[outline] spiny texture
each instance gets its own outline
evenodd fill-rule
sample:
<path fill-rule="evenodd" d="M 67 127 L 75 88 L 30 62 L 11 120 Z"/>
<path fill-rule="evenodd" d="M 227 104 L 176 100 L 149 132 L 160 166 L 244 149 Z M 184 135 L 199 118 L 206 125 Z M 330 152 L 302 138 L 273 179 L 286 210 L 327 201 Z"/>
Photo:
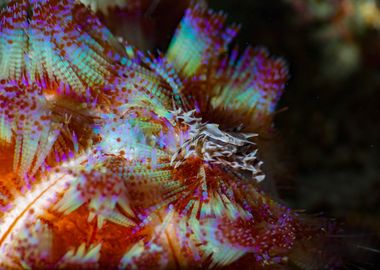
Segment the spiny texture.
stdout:
<path fill-rule="evenodd" d="M 78 107 L 85 106 L 88 110 L 94 96 L 101 94 L 99 88 L 118 71 L 118 66 L 123 59 L 124 49 L 94 15 L 83 6 L 71 0 L 59 1 L 28 1 L 7 1 L 7 5 L 1 9 L 0 42 L 0 95 L 1 99 L 0 120 L 0 139 L 2 144 L 14 144 L 14 170 L 20 177 L 28 174 L 34 175 L 53 148 L 58 160 L 67 152 L 67 139 L 72 141 L 73 150 L 78 150 L 78 139 L 75 132 L 70 125 L 72 117 L 72 111 Z M 65 103 L 64 108 L 60 105 L 61 101 Z M 61 133 L 60 140 L 56 141 Z M 61 137 L 66 137 L 66 141 Z"/>
<path fill-rule="evenodd" d="M 3 79 L 0 85 L 0 146 L 14 161 L 11 169 L 8 162 L 0 165 L 3 175 L 0 179 L 0 255 L 0 267 L 7 269 L 182 269 L 234 267 L 233 263 L 247 256 L 253 269 L 281 269 L 292 263 L 309 270 L 294 254 L 300 251 L 299 247 L 323 236 L 328 230 L 276 202 L 262 191 L 259 184 L 265 177 L 257 152 L 260 147 L 253 139 L 271 125 L 271 118 L 287 77 L 287 71 L 283 61 L 269 57 L 265 50 L 247 49 L 239 59 L 237 49 L 229 53 L 229 44 L 237 32 L 237 26 L 225 27 L 225 16 L 197 5 L 187 10 L 166 54 L 146 54 L 126 44 L 122 53 L 119 44 L 88 10 L 72 1 L 10 1 L 1 14 L 1 32 L 0 60 Z M 300 256 L 311 258 L 322 253 L 320 249 L 311 250 L 309 255 L 302 249 Z"/>
<path fill-rule="evenodd" d="M 0 85 L 0 139 L 5 143 L 9 144 L 13 142 L 15 144 L 13 169 L 23 176 L 29 171 L 35 172 L 44 160 L 56 139 L 59 132 L 60 124 L 53 122 L 51 112 L 48 106 L 48 102 L 43 93 L 43 89 L 36 83 L 28 84 L 27 82 L 23 83 L 15 81 L 9 81 L 1 80 Z"/>
<path fill-rule="evenodd" d="M 196 6 L 195 8 L 187 10 L 185 15 L 178 28 L 168 50 L 167 55 L 168 59 L 178 71 L 186 76 L 190 76 L 198 74 L 203 71 L 202 67 L 208 67 L 213 59 L 215 61 L 220 54 L 227 51 L 229 42 L 236 36 L 238 29 L 236 25 L 225 27 L 226 16 L 222 13 L 217 13 L 200 6 Z"/>
<path fill-rule="evenodd" d="M 185 86 L 182 91 L 194 108 L 207 120 L 223 124 L 225 128 L 233 128 L 242 124 L 250 131 L 257 131 L 270 125 L 272 116 L 276 105 L 284 89 L 288 73 L 286 65 L 282 59 L 269 56 L 268 52 L 262 48 L 254 48 L 248 47 L 239 57 L 239 50 L 235 49 L 228 53 L 228 46 L 236 35 L 239 27 L 235 25 L 226 28 L 225 23 L 225 14 L 212 12 L 201 6 L 196 6 L 195 8 L 187 10 L 186 14 L 175 34 L 167 53 L 167 57 L 177 72 L 183 76 Z"/>
<path fill-rule="evenodd" d="M 287 69 L 284 61 L 280 58 L 270 57 L 267 51 L 261 48 L 256 49 L 248 48 L 244 52 L 242 56 L 238 59 L 238 51 L 234 50 L 229 57 L 225 56 L 220 62 L 215 71 L 215 77 L 216 81 L 214 87 L 215 96 L 211 97 L 210 104 L 213 110 L 225 113 L 225 116 L 230 115 L 238 115 L 246 120 L 245 124 L 251 126 L 259 123 L 264 124 L 268 117 L 272 115 L 275 110 L 276 105 L 284 89 L 284 83 L 287 78 Z"/>
<path fill-rule="evenodd" d="M 88 87 L 92 88 L 103 84 L 106 77 L 114 72 L 115 60 L 121 57 L 122 51 L 115 51 L 116 41 L 109 31 L 101 25 L 98 19 L 81 5 L 72 0 L 56 1 L 52 0 L 36 1 L 16 1 L 10 0 L 1 11 L 0 42 L 0 79 L 25 79 L 29 81 L 43 81 L 53 85 L 64 85 L 72 87 L 75 92 L 83 95 Z"/>

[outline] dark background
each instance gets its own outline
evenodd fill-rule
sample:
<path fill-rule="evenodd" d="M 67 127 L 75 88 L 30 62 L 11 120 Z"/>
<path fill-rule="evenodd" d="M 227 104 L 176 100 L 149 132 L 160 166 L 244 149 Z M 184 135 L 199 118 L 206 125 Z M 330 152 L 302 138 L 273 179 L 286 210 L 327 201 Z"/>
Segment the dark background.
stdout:
<path fill-rule="evenodd" d="M 305 209 L 310 213 L 319 213 L 342 220 L 347 228 L 348 234 L 363 245 L 379 249 L 380 227 L 380 62 L 380 29 L 370 25 L 355 24 L 357 10 L 354 9 L 344 14 L 344 10 L 351 1 L 318 1 L 328 3 L 332 8 L 329 15 L 323 17 L 313 14 L 313 10 L 307 10 L 307 1 L 302 1 L 305 7 L 296 6 L 293 2 L 298 1 L 262 0 L 213 0 L 210 5 L 215 9 L 226 11 L 231 22 L 238 22 L 243 25 L 238 40 L 239 45 L 250 44 L 266 46 L 273 54 L 283 56 L 288 62 L 291 76 L 278 108 L 287 108 L 287 110 L 278 114 L 275 120 L 275 125 L 286 149 L 284 155 L 290 176 L 283 180 L 278 178 L 278 189 L 280 196 L 291 206 L 296 209 Z M 378 259 L 380 253 L 369 252 L 368 256 Z"/>
<path fill-rule="evenodd" d="M 276 116 L 275 125 L 286 148 L 285 155 L 291 176 L 278 184 L 278 190 L 281 198 L 294 208 L 303 209 L 310 213 L 321 213 L 326 216 L 338 218 L 344 222 L 348 236 L 353 238 L 353 242 L 369 247 L 379 248 L 380 228 L 380 63 L 380 27 L 355 23 L 358 10 L 344 11 L 353 1 L 318 1 L 328 3 L 331 8 L 330 14 L 323 17 L 313 14 L 313 10 L 308 10 L 307 1 L 302 1 L 304 6 L 280 0 L 241 0 L 237 1 L 225 0 L 215 0 L 211 2 L 212 8 L 226 10 L 229 20 L 242 23 L 242 29 L 238 39 L 239 44 L 246 43 L 268 47 L 271 53 L 282 56 L 288 61 L 291 77 L 278 108 L 288 108 Z M 374 270 L 379 261 L 380 253 L 367 252 L 371 254 L 363 254 L 363 261 L 371 261 Z"/>
<path fill-rule="evenodd" d="M 364 29 L 365 33 L 352 37 L 356 40 L 346 41 L 344 37 L 322 38 L 316 37 L 317 31 L 326 26 L 334 27 L 333 22 L 320 20 L 305 22 L 300 14 L 291 5 L 279 0 L 254 1 L 250 0 L 228 1 L 211 1 L 211 6 L 215 9 L 225 10 L 231 22 L 239 22 L 243 25 L 238 40 L 238 44 L 247 44 L 262 45 L 268 48 L 272 54 L 283 56 L 288 62 L 291 77 L 278 108 L 287 108 L 287 110 L 278 114 L 275 120 L 275 125 L 289 150 L 287 154 L 293 165 L 292 169 L 295 178 L 291 184 L 293 191 L 287 191 L 285 186 L 283 193 L 294 207 L 305 208 L 311 211 L 322 211 L 329 215 L 347 217 L 355 214 L 368 215 L 375 219 L 380 209 L 380 68 L 380 33 L 375 29 Z M 344 42 L 354 43 L 359 51 L 357 66 L 347 69 L 333 53 L 339 54 L 344 48 Z M 326 52 L 327 47 L 336 42 L 343 43 L 336 51 Z"/>

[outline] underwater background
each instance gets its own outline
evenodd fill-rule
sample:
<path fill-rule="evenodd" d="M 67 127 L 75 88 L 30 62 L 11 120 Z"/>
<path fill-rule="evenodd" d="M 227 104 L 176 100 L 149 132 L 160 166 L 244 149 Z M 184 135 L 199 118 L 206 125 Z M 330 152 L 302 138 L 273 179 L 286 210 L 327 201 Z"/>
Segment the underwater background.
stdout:
<path fill-rule="evenodd" d="M 241 22 L 243 26 L 238 37 L 239 41 L 265 45 L 271 52 L 284 57 L 289 64 L 290 78 L 278 108 L 287 108 L 275 117 L 275 125 L 284 146 L 282 160 L 289 166 L 286 174 L 279 175 L 276 179 L 281 181 L 277 186 L 280 197 L 294 208 L 303 209 L 311 213 L 319 213 L 342 220 L 348 227 L 347 237 L 360 238 L 364 245 L 380 248 L 380 105 L 380 28 L 379 3 L 375 1 L 331 1 L 327 0 L 315 1 L 290 0 L 286 1 L 272 0 L 260 1 L 246 0 L 238 1 L 221 0 L 210 2 L 213 7 L 225 10 L 233 21 Z M 363 251 L 363 261 L 367 260 L 369 256 L 376 261 L 364 268 L 378 269 L 380 262 L 380 253 L 367 254 Z"/>

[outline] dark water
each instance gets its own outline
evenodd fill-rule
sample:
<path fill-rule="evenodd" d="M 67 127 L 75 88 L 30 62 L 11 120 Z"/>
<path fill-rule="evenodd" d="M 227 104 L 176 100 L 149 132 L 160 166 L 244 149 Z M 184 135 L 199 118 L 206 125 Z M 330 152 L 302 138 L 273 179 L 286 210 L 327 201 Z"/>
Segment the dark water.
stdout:
<path fill-rule="evenodd" d="M 379 249 L 380 227 L 380 44 L 380 30 L 370 26 L 357 26 L 352 22 L 355 15 L 340 15 L 340 6 L 334 6 L 331 17 L 323 18 L 314 18 L 306 12 L 298 12 L 294 5 L 278 0 L 256 1 L 252 0 L 232 1 L 215 0 L 210 2 L 214 8 L 225 10 L 229 16 L 229 20 L 242 23 L 243 27 L 238 39 L 241 46 L 247 43 L 267 46 L 272 53 L 283 56 L 289 63 L 291 78 L 278 108 L 288 108 L 275 119 L 277 129 L 285 144 L 284 158 L 289 170 L 286 179 L 278 179 L 279 194 L 294 208 L 305 209 L 311 213 L 320 213 L 343 220 L 351 237 L 357 237 L 365 245 Z M 380 253 L 370 252 L 363 257 L 363 261 L 379 261 Z M 377 269 L 374 263 L 363 267 Z M 318 1 L 328 3 L 333 1 Z"/>

